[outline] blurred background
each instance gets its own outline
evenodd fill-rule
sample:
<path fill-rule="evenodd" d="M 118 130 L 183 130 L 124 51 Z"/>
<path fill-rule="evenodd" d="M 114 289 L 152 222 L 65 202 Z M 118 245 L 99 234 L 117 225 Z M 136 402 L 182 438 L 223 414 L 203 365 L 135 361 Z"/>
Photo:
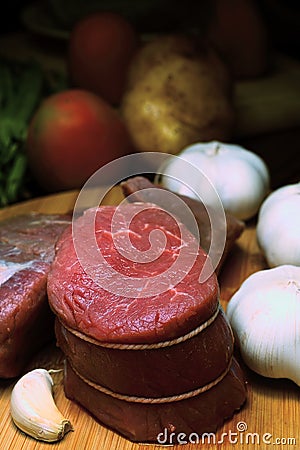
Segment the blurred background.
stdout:
<path fill-rule="evenodd" d="M 181 3 L 168 0 L 141 0 L 137 1 L 131 0 L 79 0 L 71 1 L 51 0 L 32 2 L 32 0 L 13 0 L 6 3 L 5 11 L 1 12 L 0 21 L 1 33 L 18 30 L 25 26 L 22 17 L 33 10 L 47 11 L 50 21 L 56 29 L 69 30 L 76 20 L 84 14 L 101 8 L 120 12 L 132 20 L 141 31 L 146 32 L 176 30 L 181 28 L 200 27 L 206 24 L 214 8 L 214 0 L 185 1 Z M 265 24 L 273 47 L 299 58 L 300 36 L 299 22 L 300 18 L 300 3 L 292 0 L 253 0 Z M 228 5 L 232 2 L 228 0 Z"/>
<path fill-rule="evenodd" d="M 79 19 L 92 12 L 106 10 L 119 13 L 128 19 L 144 40 L 163 33 L 176 32 L 186 32 L 195 34 L 213 42 L 231 68 L 234 80 L 235 100 L 238 122 L 231 140 L 256 152 L 263 157 L 270 168 L 272 176 L 272 188 L 290 182 L 296 182 L 300 180 L 300 29 L 300 3 L 289 0 L 187 0 L 181 3 L 170 0 L 64 0 L 45 0 L 41 1 L 23 0 L 10 0 L 0 14 L 0 56 L 21 60 L 33 58 L 39 61 L 45 71 L 51 73 L 50 82 L 59 84 L 50 87 L 50 91 L 67 86 L 66 65 L 69 38 L 72 28 Z M 43 193 L 39 186 L 29 186 L 24 198 Z"/>

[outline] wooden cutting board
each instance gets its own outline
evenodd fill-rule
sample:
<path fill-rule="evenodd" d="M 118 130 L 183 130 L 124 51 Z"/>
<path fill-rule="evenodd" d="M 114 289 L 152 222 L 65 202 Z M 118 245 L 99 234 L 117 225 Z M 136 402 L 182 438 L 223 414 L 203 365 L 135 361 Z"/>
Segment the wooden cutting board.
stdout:
<path fill-rule="evenodd" d="M 245 406 L 214 435 L 199 437 L 198 446 L 194 442 L 197 436 L 186 436 L 186 446 L 175 445 L 175 449 L 195 450 L 195 448 L 224 450 L 235 449 L 261 450 L 269 448 L 288 449 L 300 449 L 300 404 L 299 400 L 300 388 L 293 383 L 286 380 L 273 380 L 258 376 L 245 368 L 248 385 L 248 398 Z M 62 373 L 54 374 L 54 394 L 56 402 L 63 414 L 71 420 L 75 431 L 67 434 L 62 441 L 51 445 L 34 440 L 16 429 L 10 417 L 9 402 L 14 380 L 0 380 L 0 450 L 7 450 L 83 450 L 153 450 L 162 448 L 162 445 L 136 444 L 123 438 L 95 421 L 87 412 L 64 396 Z M 221 288 L 221 302 L 224 307 L 233 293 L 247 276 L 256 271 L 266 267 L 255 238 L 255 223 L 249 224 L 226 261 L 219 279 Z M 72 210 L 78 192 L 68 192 L 33 200 L 1 210 L 0 219 L 23 212 L 34 211 L 50 213 L 62 213 Z M 38 367 L 59 369 L 63 367 L 63 358 L 59 349 L 53 344 L 38 354 L 28 369 Z M 122 197 L 119 189 L 114 189 L 105 200 L 105 203 L 118 203 Z M 167 443 L 174 444 L 178 442 L 168 440 Z"/>

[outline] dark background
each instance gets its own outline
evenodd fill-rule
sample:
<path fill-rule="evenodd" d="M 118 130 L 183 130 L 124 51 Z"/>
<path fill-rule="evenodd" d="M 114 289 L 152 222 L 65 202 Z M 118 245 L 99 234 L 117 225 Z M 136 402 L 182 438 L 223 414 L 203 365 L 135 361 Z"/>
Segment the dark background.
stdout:
<path fill-rule="evenodd" d="M 204 30 L 213 12 L 214 4 L 217 0 L 186 0 L 179 2 L 172 0 L 42 0 L 31 3 L 35 0 L 10 0 L 0 15 L 0 35 L 18 31 L 28 31 L 29 41 L 37 44 L 41 55 L 52 61 L 57 53 L 61 54 L 65 52 L 67 40 L 49 38 L 26 28 L 21 18 L 22 12 L 33 4 L 42 5 L 48 17 L 48 11 L 51 24 L 63 31 L 70 31 L 76 17 L 81 14 L 83 9 L 104 6 L 108 9 L 114 8 L 134 20 L 134 24 L 140 32 L 162 32 L 186 30 Z M 296 82 L 292 86 L 286 79 L 282 92 L 274 92 L 270 101 L 275 104 L 273 110 L 282 115 L 279 129 L 275 128 L 244 137 L 237 143 L 258 153 L 265 161 L 271 170 L 273 189 L 282 185 L 299 181 L 300 167 L 300 124 L 299 120 L 300 100 L 291 91 Z M 286 54 L 296 60 L 300 60 L 300 2 L 288 0 L 227 0 L 230 5 L 252 1 L 259 11 L 267 32 L 270 50 Z M 260 99 L 256 100 L 255 106 L 261 106 Z M 290 98 L 292 104 L 290 108 L 286 108 Z M 299 89 L 297 85 L 296 95 L 299 95 Z M 272 106 L 269 110 L 272 117 Z M 287 87 L 288 95 L 284 94 Z M 279 88 L 277 82 L 275 89 Z M 255 37 L 255 29 L 252 36 Z M 11 48 L 5 49 L 10 52 Z"/>
<path fill-rule="evenodd" d="M 257 0 L 256 3 L 260 11 L 267 28 L 269 34 L 272 47 L 297 58 L 300 58 L 300 2 L 292 0 Z M 203 10 L 203 6 L 209 10 L 213 4 L 213 0 L 204 0 L 196 1 L 186 0 L 180 4 L 179 2 L 166 0 L 154 1 L 144 0 L 119 0 L 115 3 L 122 8 L 120 9 L 129 10 L 136 1 L 141 5 L 143 5 L 144 11 L 148 12 L 148 22 L 145 18 L 139 23 L 139 27 L 148 26 L 150 22 L 152 27 L 156 24 L 156 27 L 165 28 L 172 27 L 177 29 L 183 26 L 190 25 L 193 18 L 197 17 L 197 23 L 199 25 L 199 17 L 194 13 L 199 9 Z M 10 31 L 14 31 L 24 28 L 20 18 L 20 12 L 33 0 L 11 0 L 6 3 L 5 11 L 2 9 L 0 17 L 0 33 L 5 33 Z M 61 0 L 48 0 L 50 6 L 61 4 L 63 10 L 68 4 L 68 2 Z M 114 1 L 99 1 L 99 4 L 114 4 Z M 89 0 L 85 0 L 85 5 L 89 4 Z M 72 5 L 76 5 L 76 0 L 72 2 Z M 96 0 L 90 0 L 93 4 Z"/>

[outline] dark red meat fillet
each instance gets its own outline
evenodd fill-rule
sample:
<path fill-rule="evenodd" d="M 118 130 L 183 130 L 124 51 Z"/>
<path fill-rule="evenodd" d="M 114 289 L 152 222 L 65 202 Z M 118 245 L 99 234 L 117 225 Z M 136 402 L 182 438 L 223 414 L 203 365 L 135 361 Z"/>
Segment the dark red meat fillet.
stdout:
<path fill-rule="evenodd" d="M 65 373 L 65 392 L 68 397 L 78 402 L 100 421 L 132 441 L 159 443 L 159 434 L 170 436 L 172 434 L 185 433 L 187 439 L 192 432 L 200 437 L 202 433 L 215 432 L 223 423 L 225 418 L 231 417 L 235 408 L 239 408 L 245 402 L 245 388 L 242 382 L 243 375 L 237 362 L 233 359 L 233 363 L 228 373 L 223 380 L 210 390 L 191 398 L 171 403 L 153 404 L 136 403 L 124 401 L 109 396 L 90 385 L 89 381 L 77 375 L 71 365 L 67 362 Z M 172 442 L 175 442 L 174 434 Z"/>
<path fill-rule="evenodd" d="M 205 263 L 209 263 L 207 255 L 187 228 L 154 204 L 132 203 L 118 207 L 108 206 L 87 210 L 75 223 L 72 231 L 69 227 L 63 234 L 56 245 L 56 255 L 48 277 L 48 295 L 50 304 L 57 317 L 56 324 L 57 341 L 67 360 L 65 383 L 66 396 L 77 401 L 103 423 L 134 441 L 154 441 L 164 427 L 171 427 L 178 432 L 201 432 L 215 430 L 227 418 L 240 408 L 246 397 L 245 383 L 241 371 L 233 357 L 233 339 L 231 329 L 219 304 L 219 290 L 216 275 L 212 270 L 204 282 L 198 280 Z M 116 292 L 113 285 L 119 282 L 112 272 L 112 267 L 122 281 Z M 154 258 L 150 251 L 156 243 L 161 250 Z M 159 229 L 165 236 L 164 246 L 155 233 Z M 141 287 L 134 296 L 128 293 L 141 281 Z M 152 255 L 152 259 L 139 260 L 140 253 Z M 152 285 L 159 291 L 152 295 Z M 133 248 L 132 252 L 126 252 L 129 246 Z M 160 277 L 167 272 L 167 278 Z"/>
<path fill-rule="evenodd" d="M 48 304 L 46 292 L 47 277 L 51 263 L 54 257 L 54 246 L 58 237 L 70 222 L 70 216 L 31 214 L 15 217 L 2 221 L 0 227 L 0 377 L 7 378 L 18 376 L 34 354 L 38 350 L 53 337 L 53 315 Z"/>
<path fill-rule="evenodd" d="M 215 321 L 201 333 L 196 336 L 176 345 L 153 349 L 131 350 L 126 350 L 103 347 L 92 341 L 84 340 L 85 336 L 76 335 L 69 331 L 57 320 L 56 325 L 56 332 L 58 343 L 72 365 L 87 378 L 95 383 L 106 387 L 114 391 L 129 395 L 135 395 L 153 397 L 163 397 L 187 392 L 204 385 L 219 377 L 228 366 L 232 357 L 233 345 L 231 331 L 221 311 Z M 94 362 L 87 365 L 87 360 Z"/>
<path fill-rule="evenodd" d="M 142 289 L 139 296 L 130 298 L 110 292 L 89 277 L 77 256 L 70 228 L 62 236 L 57 245 L 57 253 L 48 280 L 48 293 L 51 306 L 64 323 L 102 341 L 111 342 L 146 343 L 155 342 L 179 335 L 192 329 L 199 324 L 199 316 L 204 322 L 215 310 L 218 303 L 218 286 L 216 277 L 213 272 L 208 280 L 200 285 L 198 281 L 199 275 L 206 259 L 206 254 L 198 245 L 196 239 L 186 230 L 187 240 L 185 244 L 187 264 L 192 260 L 192 251 L 197 252 L 196 259 L 191 270 L 187 274 L 184 266 L 179 266 L 178 270 L 182 269 L 183 280 L 173 287 L 170 279 L 170 290 L 162 286 L 162 293 L 144 298 Z M 125 220 L 126 216 L 139 211 L 139 205 L 129 204 L 117 209 L 113 206 L 104 206 L 97 210 L 95 226 L 97 243 L 108 265 L 124 275 L 124 282 L 121 286 L 125 291 L 131 287 L 132 277 L 158 279 L 161 273 L 172 267 L 182 248 L 179 229 L 169 215 L 151 204 L 144 214 L 138 214 L 131 225 L 130 236 L 135 246 L 142 251 L 149 247 L 149 236 L 152 230 L 159 229 L 166 233 L 168 240 L 166 248 L 160 257 L 152 261 L 139 264 L 124 257 L 114 245 L 116 235 L 120 240 L 128 234 L 117 229 L 113 234 L 111 230 L 111 222 L 116 210 L 121 211 Z M 93 263 L 94 252 L 89 241 L 89 224 L 94 221 L 95 210 L 90 209 L 77 221 L 80 238 L 79 244 L 86 253 L 86 264 Z M 106 281 L 108 276 L 107 267 L 96 261 L 96 269 L 101 283 Z"/>

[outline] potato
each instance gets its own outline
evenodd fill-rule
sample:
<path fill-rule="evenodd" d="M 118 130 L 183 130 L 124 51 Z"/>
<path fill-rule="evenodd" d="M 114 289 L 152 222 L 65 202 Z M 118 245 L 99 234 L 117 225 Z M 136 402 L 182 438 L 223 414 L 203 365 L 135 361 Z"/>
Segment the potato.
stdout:
<path fill-rule="evenodd" d="M 123 97 L 120 110 L 136 148 L 140 151 L 155 151 L 176 154 L 185 146 L 198 141 L 221 140 L 225 141 L 230 138 L 234 122 L 234 112 L 229 91 L 229 75 L 226 81 L 226 67 L 218 60 L 216 55 L 202 58 L 192 51 L 188 52 L 187 48 L 181 53 L 170 51 L 167 56 L 158 58 L 152 67 L 147 66 L 146 59 L 131 69 L 128 88 Z M 216 70 L 213 62 L 215 57 L 217 61 Z M 210 55 L 208 49 L 205 54 Z"/>
<path fill-rule="evenodd" d="M 181 34 L 165 34 L 157 37 L 145 43 L 136 53 L 128 70 L 127 79 L 128 87 L 132 87 L 137 82 L 143 79 L 152 68 L 157 65 L 164 65 L 169 57 L 176 55 L 183 56 L 189 59 L 202 61 L 202 63 L 216 80 L 216 82 L 224 86 L 224 89 L 230 91 L 232 85 L 232 81 L 227 67 L 213 48 L 209 46 L 201 40 L 193 36 Z"/>

